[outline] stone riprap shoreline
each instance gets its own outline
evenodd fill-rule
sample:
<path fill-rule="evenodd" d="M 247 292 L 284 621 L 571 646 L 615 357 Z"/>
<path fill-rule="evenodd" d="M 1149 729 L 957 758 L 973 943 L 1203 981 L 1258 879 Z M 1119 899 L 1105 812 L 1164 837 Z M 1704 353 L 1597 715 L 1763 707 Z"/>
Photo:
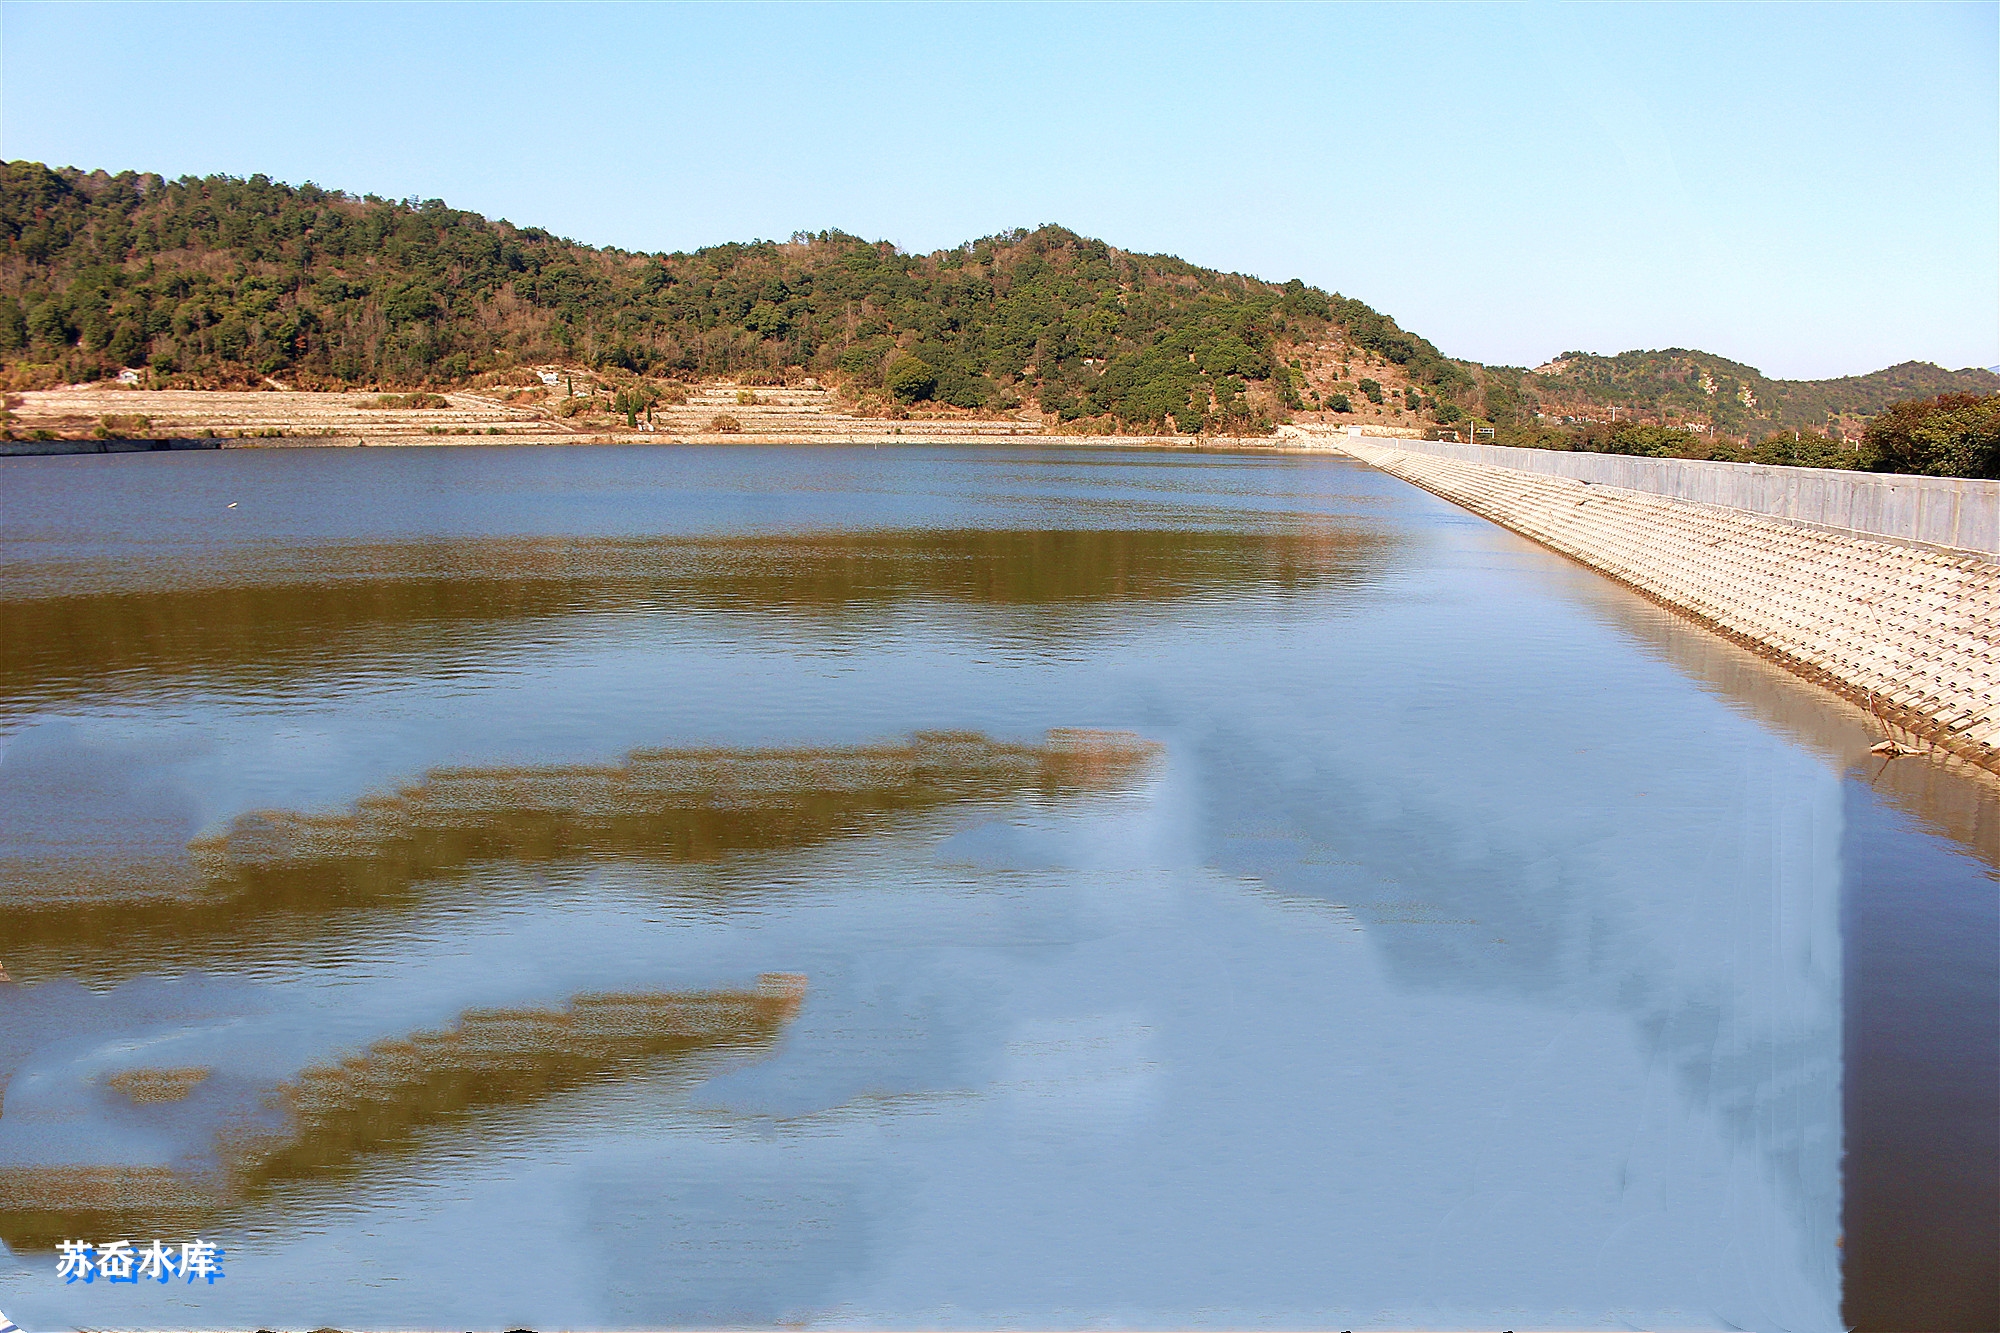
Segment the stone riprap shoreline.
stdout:
<path fill-rule="evenodd" d="M 2000 773 L 2000 726 L 1994 700 L 2000 689 L 2000 564 L 1983 553 L 1879 535 L 1862 535 L 1722 506 L 1448 456 L 1394 440 L 1342 437 L 1327 443 L 1607 575 L 1868 708 L 1903 742 L 1942 750 Z M 1876 480 L 1856 473 L 1857 486 Z"/>

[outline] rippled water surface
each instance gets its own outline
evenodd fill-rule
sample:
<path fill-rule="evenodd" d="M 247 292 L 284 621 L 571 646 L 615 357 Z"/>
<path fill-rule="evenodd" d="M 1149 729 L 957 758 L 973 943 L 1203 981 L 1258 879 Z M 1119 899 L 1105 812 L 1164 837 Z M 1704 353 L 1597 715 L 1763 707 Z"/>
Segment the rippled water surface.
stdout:
<path fill-rule="evenodd" d="M 25 1327 L 1185 1326 L 1804 1329 L 1991 1326 L 1996 815 L 1992 788 L 1917 759 L 1882 768 L 1859 716 L 1590 573 L 1388 477 L 1338 459 L 1127 452 L 737 448 L 295 450 L 5 460 L 0 518 L 0 1307 Z M 214 1239 L 227 1275 L 214 1284 L 61 1283 L 56 1243 Z"/>

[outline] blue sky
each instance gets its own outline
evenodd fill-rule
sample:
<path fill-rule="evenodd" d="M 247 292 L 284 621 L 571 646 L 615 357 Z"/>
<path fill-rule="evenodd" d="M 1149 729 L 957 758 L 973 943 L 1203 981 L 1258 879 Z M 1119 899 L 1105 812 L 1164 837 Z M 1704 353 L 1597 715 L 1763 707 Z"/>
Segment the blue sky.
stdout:
<path fill-rule="evenodd" d="M 2000 360 L 2000 5 L 1808 5 L 542 6 L 469 4 L 0 5 L 0 154 L 58 165 L 273 177 L 395 197 L 426 196 L 599 244 L 669 250 L 832 227 L 926 251 L 1018 225 L 1057 222 L 1120 246 L 1280 280 L 1294 276 L 1366 300 L 1459 357 L 1530 366 L 1568 349 L 1698 346 L 1791 378 L 1857 373 L 1913 357 L 1956 367 Z"/>

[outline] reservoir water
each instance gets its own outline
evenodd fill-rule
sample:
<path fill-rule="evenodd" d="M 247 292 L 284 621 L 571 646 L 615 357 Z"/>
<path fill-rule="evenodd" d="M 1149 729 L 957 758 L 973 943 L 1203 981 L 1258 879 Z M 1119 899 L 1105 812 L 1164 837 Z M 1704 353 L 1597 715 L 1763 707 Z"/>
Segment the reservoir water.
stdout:
<path fill-rule="evenodd" d="M 1617 586 L 1403 483 L 1337 458 L 1102 450 L 746 448 L 288 450 L 6 460 L 0 487 L 0 1308 L 24 1327 L 844 1327 L 1991 1328 L 1996 1244 L 1996 788 L 1921 759 L 1874 760 L 1866 718 Z M 59 1242 L 216 1243 L 219 1281 L 64 1282 Z"/>

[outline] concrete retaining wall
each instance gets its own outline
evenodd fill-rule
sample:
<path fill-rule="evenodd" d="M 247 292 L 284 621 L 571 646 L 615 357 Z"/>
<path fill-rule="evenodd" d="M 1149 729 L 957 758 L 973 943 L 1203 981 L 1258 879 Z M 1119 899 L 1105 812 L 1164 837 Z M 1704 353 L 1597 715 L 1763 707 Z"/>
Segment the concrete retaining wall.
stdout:
<path fill-rule="evenodd" d="M 217 438 L 185 439 L 150 438 L 146 439 L 112 439 L 25 441 L 0 441 L 0 457 L 57 456 L 61 455 L 212 450 L 222 447 L 225 442 Z"/>
<path fill-rule="evenodd" d="M 1397 440 L 1393 448 L 1673 497 L 1854 533 L 2000 556 L 2000 482 L 1567 452 L 1486 445 Z"/>
<path fill-rule="evenodd" d="M 2000 773 L 2000 562 L 1967 553 L 1870 538 L 1747 512 L 1743 507 L 1704 503 L 1454 455 L 1480 448 L 1346 437 L 1341 450 L 1553 548 L 1680 611 L 1868 708 L 1891 726 L 1897 740 L 1926 742 Z M 1488 454 L 1615 464 L 1660 462 L 1489 448 Z"/>

